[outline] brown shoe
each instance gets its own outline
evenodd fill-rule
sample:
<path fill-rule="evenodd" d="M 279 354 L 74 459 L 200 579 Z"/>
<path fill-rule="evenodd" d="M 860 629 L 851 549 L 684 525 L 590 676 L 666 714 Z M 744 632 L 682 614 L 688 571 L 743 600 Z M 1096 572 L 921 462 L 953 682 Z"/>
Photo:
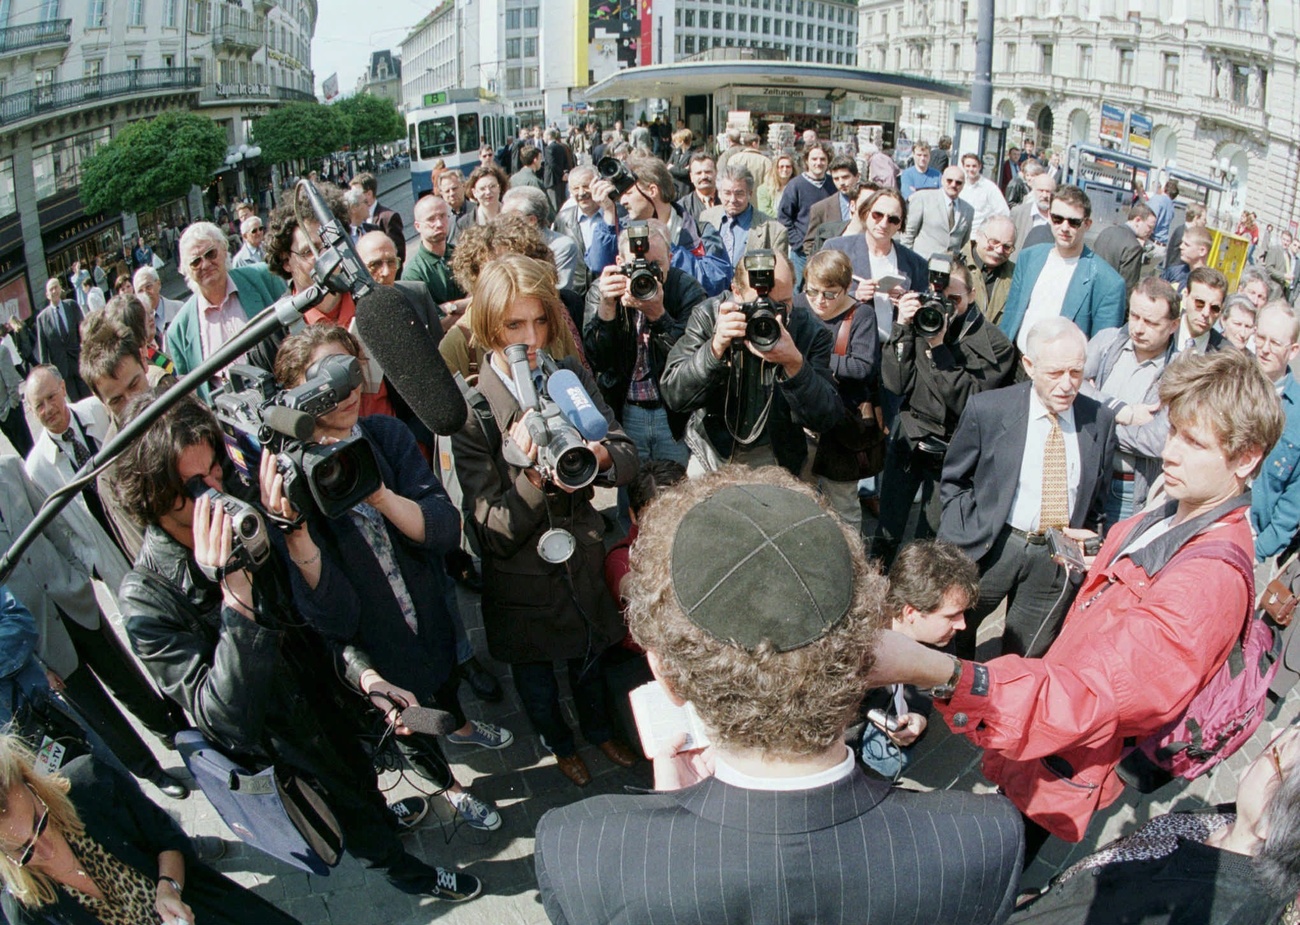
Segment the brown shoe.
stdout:
<path fill-rule="evenodd" d="M 591 775 L 583 759 L 576 753 L 570 756 L 555 756 L 559 769 L 577 786 L 584 787 L 590 783 Z"/>
<path fill-rule="evenodd" d="M 638 762 L 637 756 L 626 746 L 614 739 L 600 743 L 598 747 L 609 760 L 624 768 L 631 768 Z"/>

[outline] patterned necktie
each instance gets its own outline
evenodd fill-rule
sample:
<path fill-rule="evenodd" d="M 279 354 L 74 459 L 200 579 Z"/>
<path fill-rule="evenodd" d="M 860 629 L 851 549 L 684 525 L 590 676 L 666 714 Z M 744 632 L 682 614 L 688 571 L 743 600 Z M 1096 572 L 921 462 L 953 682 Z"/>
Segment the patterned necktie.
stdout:
<path fill-rule="evenodd" d="M 948 209 L 948 228 L 951 232 L 955 223 L 955 201 L 950 198 Z"/>
<path fill-rule="evenodd" d="M 1068 474 L 1064 439 L 1057 415 L 1049 413 L 1051 427 L 1046 441 L 1044 453 L 1039 530 L 1044 531 L 1051 527 L 1062 528 L 1069 525 L 1068 485 Z"/>
<path fill-rule="evenodd" d="M 75 463 L 74 469 L 78 471 L 90 460 L 91 456 L 88 450 L 76 436 L 73 429 L 69 427 L 60 438 L 69 446 L 64 449 L 72 454 Z"/>

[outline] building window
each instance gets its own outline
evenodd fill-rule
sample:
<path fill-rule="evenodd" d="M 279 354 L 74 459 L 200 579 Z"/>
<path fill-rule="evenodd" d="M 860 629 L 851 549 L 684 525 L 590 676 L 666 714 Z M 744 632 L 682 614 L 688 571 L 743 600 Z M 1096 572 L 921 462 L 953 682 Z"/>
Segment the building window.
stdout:
<path fill-rule="evenodd" d="M 738 28 L 741 33 L 745 32 L 748 28 L 748 16 L 745 14 L 740 14 L 739 17 Z"/>
<path fill-rule="evenodd" d="M 683 11 L 681 7 L 676 7 L 674 13 L 674 25 L 678 27 L 682 26 L 682 15 Z"/>
<path fill-rule="evenodd" d="M 166 28 L 175 28 L 177 25 L 177 4 L 178 0 L 163 0 L 163 26 Z"/>
<path fill-rule="evenodd" d="M 1047 76 L 1053 75 L 1054 45 L 1048 43 L 1044 43 L 1039 45 L 1040 53 L 1040 74 Z"/>
<path fill-rule="evenodd" d="M 16 213 L 16 202 L 14 178 L 12 159 L 4 159 L 0 164 L 0 216 L 7 216 Z"/>
<path fill-rule="evenodd" d="M 87 25 L 91 28 L 102 28 L 106 26 L 106 19 L 105 0 L 89 0 L 89 5 L 87 17 Z"/>
<path fill-rule="evenodd" d="M 84 60 L 84 65 L 83 76 L 87 78 L 98 78 L 102 72 L 103 60 L 98 58 Z"/>
<path fill-rule="evenodd" d="M 727 13 L 725 19 L 725 28 L 729 31 L 734 30 L 735 26 L 735 13 Z"/>
<path fill-rule="evenodd" d="M 1092 79 L 1093 75 L 1093 46 L 1089 45 L 1081 45 L 1079 49 L 1079 77 L 1082 79 Z"/>
<path fill-rule="evenodd" d="M 1005 70 L 1011 72 L 1015 70 L 1016 64 L 1016 52 L 1017 48 L 1016 44 L 1012 42 L 1007 42 L 1004 47 L 1005 55 Z"/>
<path fill-rule="evenodd" d="M 506 39 L 505 46 L 505 52 L 507 59 L 515 59 L 520 57 L 521 45 L 521 39 L 517 38 Z"/>
<path fill-rule="evenodd" d="M 522 74 L 520 68 L 508 68 L 506 72 L 506 84 L 507 90 L 519 90 L 522 86 Z"/>
<path fill-rule="evenodd" d="M 961 48 L 960 44 L 952 44 L 950 47 L 950 60 L 949 69 L 955 71 L 960 69 L 961 53 Z"/>
<path fill-rule="evenodd" d="M 37 200 L 44 199 L 59 192 L 75 189 L 80 183 L 80 165 L 101 146 L 109 141 L 111 131 L 106 127 L 32 148 L 32 170 Z"/>
<path fill-rule="evenodd" d="M 144 26 L 144 5 L 143 0 L 131 0 L 129 10 L 128 25 L 138 27 Z"/>
<path fill-rule="evenodd" d="M 189 19 L 189 32 L 203 34 L 210 30 L 210 6 L 207 0 L 198 0 L 193 3 Z M 272 38 L 274 41 L 274 29 L 272 29 Z"/>
<path fill-rule="evenodd" d="M 1181 55 L 1174 53 L 1164 53 L 1162 57 L 1162 88 L 1165 92 L 1178 93 L 1179 78 L 1181 63 Z"/>
<path fill-rule="evenodd" d="M 1118 74 L 1118 81 L 1120 85 L 1125 87 L 1132 86 L 1133 82 L 1135 51 L 1130 48 L 1121 48 L 1119 51 Z"/>
<path fill-rule="evenodd" d="M 539 11 L 537 7 L 531 7 L 523 10 L 523 27 L 534 29 L 538 27 L 538 15 Z"/>
<path fill-rule="evenodd" d="M 804 23 L 798 22 L 796 25 L 796 38 L 800 40 L 804 39 Z"/>
<path fill-rule="evenodd" d="M 695 11 L 692 9 L 686 9 L 684 15 L 684 25 L 689 28 L 695 26 Z"/>
<path fill-rule="evenodd" d="M 505 28 L 511 30 L 520 28 L 521 11 L 517 9 L 512 10 L 508 9 L 505 13 Z"/>
<path fill-rule="evenodd" d="M 127 57 L 127 70 L 134 71 L 139 71 L 142 67 L 142 58 L 138 55 L 132 55 Z"/>
<path fill-rule="evenodd" d="M 51 21 L 59 18 L 59 0 L 43 0 L 41 17 L 43 21 Z"/>
<path fill-rule="evenodd" d="M 686 35 L 684 49 L 685 54 L 695 54 L 695 37 L 692 35 Z"/>
<path fill-rule="evenodd" d="M 792 27 L 793 25 L 791 20 L 787 19 L 784 23 L 784 34 L 786 38 L 792 38 Z"/>
<path fill-rule="evenodd" d="M 175 66 L 175 56 L 171 54 L 163 54 L 160 59 L 160 64 L 163 69 L 173 69 Z M 264 82 L 259 72 L 258 82 Z M 260 64 L 259 69 L 262 67 Z"/>
<path fill-rule="evenodd" d="M 524 68 L 524 88 L 535 88 L 539 86 L 539 68 L 535 66 Z"/>
<path fill-rule="evenodd" d="M 762 24 L 762 34 L 771 34 L 771 21 L 770 17 L 763 17 Z"/>
<path fill-rule="evenodd" d="M 526 37 L 523 41 L 523 56 L 526 58 L 537 57 L 537 41 L 536 37 Z"/>

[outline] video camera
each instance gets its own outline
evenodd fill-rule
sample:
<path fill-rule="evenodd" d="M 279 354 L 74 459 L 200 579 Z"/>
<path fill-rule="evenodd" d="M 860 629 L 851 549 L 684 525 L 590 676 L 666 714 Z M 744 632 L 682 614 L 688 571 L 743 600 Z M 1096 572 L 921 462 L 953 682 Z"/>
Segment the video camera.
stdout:
<path fill-rule="evenodd" d="M 757 299 L 739 305 L 739 309 L 747 316 L 745 340 L 761 353 L 772 349 L 781 338 L 782 325 L 786 320 L 786 307 L 768 297 L 775 281 L 775 255 L 772 250 L 759 249 L 745 252 L 743 263 L 749 284 L 757 293 Z"/>
<path fill-rule="evenodd" d="M 336 518 L 378 489 L 382 482 L 374 451 L 363 437 L 352 437 L 326 445 L 311 441 L 316 419 L 337 407 L 363 381 L 359 363 L 354 356 L 330 355 L 311 365 L 305 383 L 293 389 L 280 390 L 269 372 L 250 365 L 235 364 L 228 368 L 229 384 L 213 395 L 214 411 L 226 438 L 227 452 L 244 480 L 252 487 L 257 488 L 262 451 L 277 454 L 277 469 L 284 477 L 284 495 L 300 515 L 314 507 L 327 518 Z"/>
<path fill-rule="evenodd" d="M 186 493 L 195 501 L 206 495 L 211 501 L 214 513 L 220 507 L 231 516 L 233 532 L 231 556 L 220 571 L 257 570 L 267 561 L 271 552 L 271 545 L 263 517 L 256 507 L 246 502 L 208 487 L 201 476 L 194 476 L 185 485 Z M 220 572 L 207 566 L 200 566 L 208 578 L 218 582 L 222 576 Z"/>
<path fill-rule="evenodd" d="M 933 336 L 941 331 L 954 310 L 952 302 L 943 295 L 949 285 L 952 268 L 951 258 L 941 254 L 936 254 L 931 257 L 928 265 L 929 289 L 925 296 L 921 306 L 913 317 L 912 323 L 917 333 L 927 337 Z"/>
<path fill-rule="evenodd" d="M 646 259 L 650 249 L 650 230 L 647 221 L 631 221 L 625 226 L 629 246 L 634 258 L 630 263 L 624 264 L 617 271 L 629 278 L 629 293 L 639 300 L 646 300 L 654 296 L 663 280 L 663 269 L 656 263 Z"/>
<path fill-rule="evenodd" d="M 571 371 L 558 367 L 544 351 L 537 351 L 542 393 L 535 387 L 533 371 L 529 367 L 526 344 L 514 344 L 505 348 L 521 409 L 537 412 L 524 417 L 530 436 L 538 451 L 536 463 L 523 457 L 512 442 L 507 442 L 505 455 L 508 462 L 523 467 L 535 466 L 545 480 L 574 492 L 592 483 L 599 473 L 598 459 L 587 441 L 603 439 L 607 432 L 607 423 L 576 376 Z"/>
<path fill-rule="evenodd" d="M 638 178 L 626 165 L 623 161 L 611 156 L 604 156 L 597 162 L 596 167 L 599 177 L 613 184 L 614 190 L 609 196 L 610 199 L 616 199 L 636 185 Z"/>

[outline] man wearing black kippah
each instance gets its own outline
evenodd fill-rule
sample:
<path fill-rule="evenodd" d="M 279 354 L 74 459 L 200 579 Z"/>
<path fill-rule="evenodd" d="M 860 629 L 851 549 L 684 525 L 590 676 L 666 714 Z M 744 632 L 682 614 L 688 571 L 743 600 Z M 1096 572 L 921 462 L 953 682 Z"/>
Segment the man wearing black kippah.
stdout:
<path fill-rule="evenodd" d="M 812 491 L 777 467 L 754 469 L 729 466 L 666 491 L 646 510 L 627 582 L 629 625 L 671 701 L 692 704 L 713 745 L 701 751 L 679 752 L 684 735 L 655 757 L 656 793 L 595 798 L 547 812 L 536 829 L 536 870 L 543 904 L 552 923 L 571 923 L 856 921 L 881 925 L 921 922 L 1001 923 L 1011 914 L 1024 847 L 1019 815 L 1004 797 L 952 792 L 911 793 L 871 780 L 858 768 L 842 739 L 863 695 L 883 617 L 886 580 L 868 564 L 850 530 L 819 506 Z"/>

